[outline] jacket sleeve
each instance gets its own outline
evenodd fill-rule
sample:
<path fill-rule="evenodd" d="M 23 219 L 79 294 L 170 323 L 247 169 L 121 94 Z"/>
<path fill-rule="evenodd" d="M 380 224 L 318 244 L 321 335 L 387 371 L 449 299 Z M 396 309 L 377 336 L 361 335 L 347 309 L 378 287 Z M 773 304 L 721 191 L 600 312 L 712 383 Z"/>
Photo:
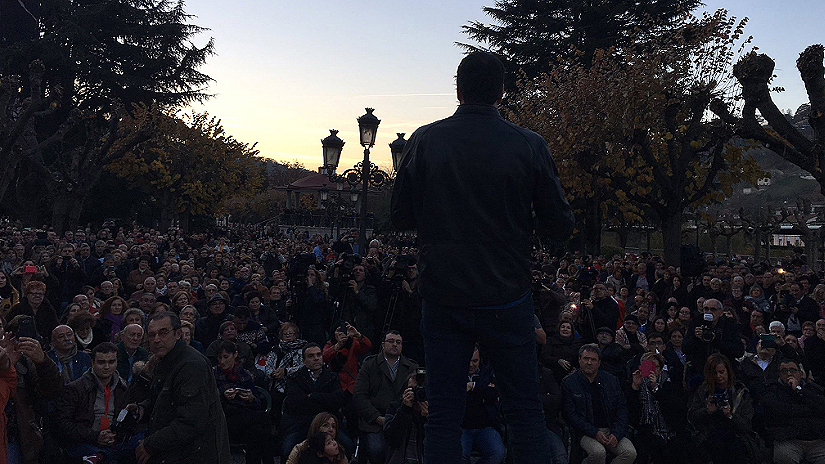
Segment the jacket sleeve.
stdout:
<path fill-rule="evenodd" d="M 41 398 L 49 400 L 56 399 L 63 389 L 64 383 L 63 379 L 57 366 L 47 355 L 42 363 L 31 363 L 36 367 L 38 380 L 37 385 L 37 391 Z"/>
<path fill-rule="evenodd" d="M 556 167 L 546 143 L 536 134 L 534 142 L 533 183 L 534 191 L 532 200 L 536 219 L 536 226 L 538 230 L 545 232 L 556 240 L 562 241 L 568 238 L 572 233 L 575 222 L 571 207 L 564 195 Z"/>
<path fill-rule="evenodd" d="M 617 379 L 613 378 L 609 382 L 613 391 L 615 412 L 616 415 L 614 421 L 610 426 L 611 434 L 620 440 L 626 436 L 627 434 L 629 423 L 629 412 L 626 398 Z"/>
<path fill-rule="evenodd" d="M 377 408 L 372 404 L 369 398 L 369 379 L 370 375 L 369 368 L 377 368 L 377 365 L 373 363 L 365 363 L 356 379 L 353 391 L 353 403 L 358 414 L 365 422 L 372 423 L 375 419 L 381 415 Z"/>
<path fill-rule="evenodd" d="M 384 429 L 384 435 L 388 446 L 392 448 L 400 448 L 403 446 L 407 429 L 411 426 L 412 422 L 414 409 L 407 406 L 402 403 L 397 405 L 397 407 L 390 406 L 385 416 Z"/>
<path fill-rule="evenodd" d="M 567 377 L 562 384 L 562 392 L 563 396 L 562 407 L 563 416 L 568 425 L 576 430 L 576 431 L 592 438 L 595 437 L 599 430 L 593 424 L 589 423 L 583 412 L 577 410 L 574 396 L 575 380 L 573 377 Z"/>
<path fill-rule="evenodd" d="M 80 389 L 73 385 L 64 389 L 64 393 L 58 398 L 56 406 L 56 416 L 57 422 L 62 439 L 67 443 L 84 443 L 96 445 L 99 433 L 83 423 L 76 420 L 81 412 L 76 409 L 88 406 L 80 403 L 84 400 Z M 82 379 L 75 382 L 82 382 Z"/>
<path fill-rule="evenodd" d="M 390 210 L 392 224 L 400 230 L 407 230 L 416 229 L 415 211 L 419 208 L 422 200 L 420 185 L 422 180 L 418 174 L 417 166 L 421 153 L 419 153 L 419 144 L 420 134 L 417 130 L 407 142 L 402 153 L 401 162 L 397 169 L 397 175 L 393 187 Z"/>
<path fill-rule="evenodd" d="M 193 441 L 201 439 L 207 428 L 210 408 L 209 398 L 215 397 L 216 392 L 209 390 L 209 378 L 212 370 L 204 363 L 194 363 L 190 362 L 183 365 L 178 373 L 172 386 L 172 394 L 174 399 L 175 417 L 170 423 L 144 438 L 144 447 L 149 454 L 155 456 L 164 451 L 189 446 Z"/>

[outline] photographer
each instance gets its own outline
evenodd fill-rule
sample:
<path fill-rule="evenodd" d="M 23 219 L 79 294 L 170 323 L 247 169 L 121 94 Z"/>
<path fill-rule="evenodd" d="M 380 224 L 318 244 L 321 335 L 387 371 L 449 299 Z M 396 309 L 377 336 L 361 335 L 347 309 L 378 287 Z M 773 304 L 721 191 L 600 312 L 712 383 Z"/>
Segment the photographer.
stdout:
<path fill-rule="evenodd" d="M 330 287 L 335 307 L 333 320 L 346 320 L 358 327 L 360 332 L 366 334 L 370 339 L 375 339 L 377 333 L 376 329 L 375 318 L 378 302 L 377 288 L 366 283 L 366 267 L 362 265 L 360 255 L 345 255 L 336 265 Z"/>
<path fill-rule="evenodd" d="M 69 302 L 76 294 L 80 293 L 81 287 L 86 283 L 87 277 L 80 264 L 74 256 L 74 248 L 71 244 L 67 244 L 60 248 L 60 254 L 54 257 L 49 266 L 49 270 L 52 275 L 57 278 L 60 283 L 60 287 L 57 296 L 60 303 Z"/>
<path fill-rule="evenodd" d="M 596 329 L 603 326 L 613 328 L 617 328 L 620 315 L 618 304 L 610 296 L 604 283 L 597 283 L 592 286 L 591 299 L 583 299 L 581 303 L 582 331 L 582 341 L 585 343 L 593 343 L 597 342 Z"/>
<path fill-rule="evenodd" d="M 71 457 L 87 458 L 87 462 L 123 462 L 134 458 L 134 451 L 142 437 L 126 427 L 118 430 L 117 421 L 120 412 L 127 406 L 127 386 L 124 380 L 119 377 L 117 370 L 117 347 L 109 342 L 103 342 L 92 350 L 92 368 L 88 370 L 78 379 L 68 384 L 57 402 L 57 423 L 59 427 L 59 434 L 67 454 Z"/>
<path fill-rule="evenodd" d="M 426 376 L 421 368 L 416 372 L 409 374 L 407 378 L 407 387 L 404 391 L 399 402 L 394 402 L 389 405 L 385 416 L 384 433 L 387 445 L 387 464 L 423 463 L 424 426 L 428 412 L 425 389 Z M 416 446 L 410 446 L 413 442 Z"/>
<path fill-rule="evenodd" d="M 467 396 L 465 412 L 462 422 L 461 442 L 462 446 L 462 463 L 470 464 L 470 455 L 474 449 L 481 453 L 478 463 L 485 464 L 500 464 L 506 456 L 506 450 L 501 436 L 497 429 L 498 425 L 496 418 L 496 406 L 499 398 L 491 366 L 480 364 L 480 355 L 477 346 L 470 361 L 467 386 Z"/>
<path fill-rule="evenodd" d="M 402 333 L 405 338 L 405 355 L 424 366 L 423 338 L 421 331 L 422 299 L 418 289 L 418 276 L 417 259 L 411 255 L 399 255 L 391 261 L 382 283 L 382 292 L 386 298 L 382 298 L 381 308 L 385 308 L 386 312 L 376 319 L 376 324 L 382 324 L 382 332 L 394 329 Z"/>
<path fill-rule="evenodd" d="M 715 299 L 708 299 L 703 302 L 703 314 L 702 319 L 693 321 L 686 335 L 683 346 L 683 350 L 690 365 L 686 379 L 690 388 L 692 380 L 694 387 L 701 375 L 701 369 L 709 355 L 716 353 L 721 353 L 729 359 L 741 358 L 744 353 L 744 348 L 739 338 L 739 333 L 735 321 L 723 316 L 723 308 L 721 302 Z"/>

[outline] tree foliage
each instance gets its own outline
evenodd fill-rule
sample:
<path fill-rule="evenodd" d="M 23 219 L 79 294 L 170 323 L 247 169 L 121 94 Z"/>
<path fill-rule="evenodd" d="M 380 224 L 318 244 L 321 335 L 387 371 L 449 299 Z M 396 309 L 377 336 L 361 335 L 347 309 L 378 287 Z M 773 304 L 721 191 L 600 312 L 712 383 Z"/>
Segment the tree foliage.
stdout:
<path fill-rule="evenodd" d="M 734 129 L 719 119 L 708 119 L 710 106 L 731 106 L 730 67 L 735 57 L 751 40 L 742 38 L 745 21 L 737 21 L 721 11 L 698 18 L 683 16 L 676 31 L 663 33 L 654 38 L 645 37 L 639 47 L 630 44 L 622 49 L 596 50 L 592 61 L 586 65 L 570 58 L 539 79 L 523 78 L 511 117 L 514 121 L 532 128 L 544 136 L 556 158 L 569 197 L 616 205 L 632 221 L 645 211 L 651 211 L 652 219 L 662 227 L 666 262 L 678 263 L 682 215 L 688 209 L 723 199 L 732 193 L 733 185 L 743 181 L 753 183 L 764 175 L 753 158 L 745 153 L 742 145 L 730 143 Z M 585 224 L 591 228 L 598 224 Z"/>
<path fill-rule="evenodd" d="M 582 63 L 589 64 L 596 51 L 616 47 L 620 48 L 640 39 L 638 28 L 643 25 L 651 33 L 667 27 L 680 15 L 692 10 L 702 3 L 698 0 L 609 0 L 591 1 L 569 0 L 497 0 L 494 6 L 482 9 L 493 21 L 490 25 L 476 20 L 462 27 L 464 33 L 478 44 L 457 43 L 467 51 L 484 50 L 492 52 L 504 59 L 510 75 L 514 81 L 520 68 L 528 77 L 535 78 L 548 71 L 557 63 L 579 58 Z"/>
<path fill-rule="evenodd" d="M 139 185 L 156 198 L 161 212 L 162 224 L 172 219 L 178 219 L 184 222 L 192 215 L 218 215 L 225 212 L 225 200 L 235 195 L 250 197 L 258 192 L 263 180 L 264 172 L 258 161 L 256 146 L 243 143 L 226 134 L 220 120 L 205 113 L 191 113 L 181 116 L 162 114 L 156 121 L 154 137 L 135 146 L 122 157 L 106 166 L 106 170 L 135 185 Z M 139 131 L 141 111 L 129 122 Z"/>
<path fill-rule="evenodd" d="M 190 23 L 181 0 L 46 0 L 41 2 L 3 2 L 3 11 L 9 17 L 31 18 L 23 27 L 0 29 L 0 161 L 4 174 L 0 186 L 1 199 L 20 164 L 39 172 L 52 201 L 52 222 L 56 228 L 75 227 L 86 198 L 102 172 L 102 167 L 148 137 L 152 130 L 150 124 L 140 123 L 141 133 L 128 135 L 130 128 L 121 126 L 122 122 L 132 117 L 132 108 L 143 106 L 143 117 L 153 114 L 147 108 L 166 108 L 207 98 L 206 87 L 211 79 L 197 70 L 213 52 L 212 40 L 200 47 L 191 42 L 203 29 Z"/>

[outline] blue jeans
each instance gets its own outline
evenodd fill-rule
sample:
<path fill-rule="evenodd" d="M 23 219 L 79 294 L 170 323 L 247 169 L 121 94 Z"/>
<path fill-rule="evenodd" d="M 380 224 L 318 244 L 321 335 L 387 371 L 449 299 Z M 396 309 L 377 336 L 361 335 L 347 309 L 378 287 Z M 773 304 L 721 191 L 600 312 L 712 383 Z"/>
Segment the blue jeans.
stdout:
<path fill-rule="evenodd" d="M 479 341 L 483 352 L 491 363 L 495 372 L 514 462 L 521 464 L 545 464 L 552 459 L 550 431 L 546 429 L 543 410 L 539 395 L 539 373 L 535 345 L 533 301 L 529 294 L 515 304 L 494 309 L 443 306 L 427 300 L 423 300 L 422 328 L 427 369 L 427 392 L 429 412 L 425 426 L 424 452 L 426 461 L 432 463 L 458 463 L 462 458 L 461 424 L 465 410 L 467 374 L 475 342 Z"/>
<path fill-rule="evenodd" d="M 469 464 L 471 454 L 474 448 L 480 452 L 481 457 L 475 464 L 501 464 L 504 460 L 506 456 L 506 450 L 500 434 L 492 427 L 487 427 L 476 429 L 462 429 L 461 441 L 462 451 L 462 463 Z"/>

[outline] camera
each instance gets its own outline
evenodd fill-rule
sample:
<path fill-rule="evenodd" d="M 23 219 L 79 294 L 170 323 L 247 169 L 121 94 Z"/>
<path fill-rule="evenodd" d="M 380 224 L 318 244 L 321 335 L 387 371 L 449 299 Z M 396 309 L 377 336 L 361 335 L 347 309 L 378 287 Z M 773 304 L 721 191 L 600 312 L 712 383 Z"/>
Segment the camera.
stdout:
<path fill-rule="evenodd" d="M 353 269 L 356 265 L 360 265 L 362 261 L 362 257 L 358 254 L 348 254 L 346 253 L 342 255 L 342 262 L 339 266 L 339 277 L 342 279 L 347 280 L 351 279 Z"/>
<path fill-rule="evenodd" d="M 135 432 L 138 422 L 138 415 L 137 411 L 131 411 L 124 408 L 119 413 L 110 427 L 112 431 L 116 436 L 116 442 L 123 442 L 129 439 Z"/>
<path fill-rule="evenodd" d="M 712 326 L 713 320 L 713 314 L 709 313 L 705 313 L 703 317 L 703 321 L 701 325 L 702 330 L 702 334 L 701 339 L 705 342 L 711 342 L 715 337 L 715 333 Z"/>
<path fill-rule="evenodd" d="M 317 264 L 316 256 L 312 253 L 302 253 L 294 255 L 290 260 L 288 275 L 289 279 L 295 281 L 300 281 L 300 279 L 295 279 L 296 276 L 305 276 L 310 266 Z"/>
<path fill-rule="evenodd" d="M 427 401 L 426 388 L 425 390 L 426 378 L 426 368 L 416 368 L 415 378 L 417 385 L 413 390 L 415 396 L 415 400 L 419 402 Z"/>

